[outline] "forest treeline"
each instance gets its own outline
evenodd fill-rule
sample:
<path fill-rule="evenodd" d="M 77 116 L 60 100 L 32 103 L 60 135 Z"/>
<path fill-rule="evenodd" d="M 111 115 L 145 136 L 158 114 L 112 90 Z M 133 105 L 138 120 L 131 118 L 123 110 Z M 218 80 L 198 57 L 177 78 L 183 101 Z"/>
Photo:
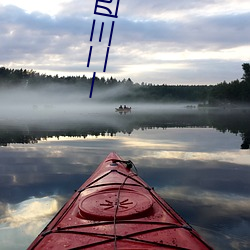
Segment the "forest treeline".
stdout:
<path fill-rule="evenodd" d="M 242 78 L 228 82 L 225 81 L 216 85 L 169 85 L 165 84 L 159 85 L 155 85 L 151 83 L 134 83 L 130 78 L 121 80 L 112 77 L 105 79 L 104 77 L 100 78 L 96 77 L 95 79 L 94 92 L 113 89 L 117 88 L 116 94 L 112 95 L 112 100 L 116 101 L 116 100 L 143 101 L 165 102 L 180 101 L 200 102 L 210 105 L 222 105 L 230 103 L 250 103 L 250 64 L 247 63 L 242 64 L 243 74 Z M 60 77 L 57 75 L 54 76 L 45 74 L 41 74 L 33 70 L 19 69 L 11 69 L 3 67 L 0 67 L 0 87 L 7 88 L 12 87 L 33 88 L 37 88 L 53 84 L 62 84 L 67 86 L 79 88 L 84 92 L 89 92 L 92 82 L 92 78 L 89 78 L 84 75 L 80 76 L 64 76 Z"/>

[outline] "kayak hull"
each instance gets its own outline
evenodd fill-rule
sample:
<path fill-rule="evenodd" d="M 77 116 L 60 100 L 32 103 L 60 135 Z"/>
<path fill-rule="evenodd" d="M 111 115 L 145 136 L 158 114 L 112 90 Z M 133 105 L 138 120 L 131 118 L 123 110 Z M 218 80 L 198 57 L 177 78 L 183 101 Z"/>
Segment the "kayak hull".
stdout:
<path fill-rule="evenodd" d="M 115 153 L 110 153 L 104 161 L 99 166 L 89 179 L 78 189 L 72 197 L 38 236 L 28 249 L 122 249 L 209 249 L 213 249 L 203 241 L 197 232 L 186 222 L 150 187 L 130 168 L 134 165 L 129 161 L 124 161 Z"/>

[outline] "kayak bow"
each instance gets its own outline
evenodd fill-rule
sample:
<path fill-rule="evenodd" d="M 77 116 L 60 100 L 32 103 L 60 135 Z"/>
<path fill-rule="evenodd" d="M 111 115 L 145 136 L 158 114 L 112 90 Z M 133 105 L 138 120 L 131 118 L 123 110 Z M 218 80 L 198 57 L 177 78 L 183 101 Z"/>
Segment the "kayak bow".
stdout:
<path fill-rule="evenodd" d="M 71 198 L 38 236 L 27 250 L 36 249 L 120 249 L 126 250 L 139 249 L 190 249 L 194 250 L 203 249 L 212 249 L 187 222 L 177 214 L 169 204 L 168 204 L 131 169 L 135 166 L 131 161 L 124 161 L 115 153 L 110 153 L 93 174 L 74 194 Z"/>

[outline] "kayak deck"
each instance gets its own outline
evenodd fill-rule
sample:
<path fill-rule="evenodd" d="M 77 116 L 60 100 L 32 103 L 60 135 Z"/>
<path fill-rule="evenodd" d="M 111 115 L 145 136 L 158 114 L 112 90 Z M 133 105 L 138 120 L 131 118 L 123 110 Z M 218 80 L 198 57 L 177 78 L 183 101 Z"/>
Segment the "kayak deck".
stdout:
<path fill-rule="evenodd" d="M 188 224 L 150 187 L 134 172 L 130 169 L 134 166 L 131 161 L 123 161 L 116 153 L 110 153 L 93 174 L 75 193 L 72 197 L 38 236 L 28 249 L 122 249 L 194 249 L 213 249 L 203 241 L 197 232 Z"/>

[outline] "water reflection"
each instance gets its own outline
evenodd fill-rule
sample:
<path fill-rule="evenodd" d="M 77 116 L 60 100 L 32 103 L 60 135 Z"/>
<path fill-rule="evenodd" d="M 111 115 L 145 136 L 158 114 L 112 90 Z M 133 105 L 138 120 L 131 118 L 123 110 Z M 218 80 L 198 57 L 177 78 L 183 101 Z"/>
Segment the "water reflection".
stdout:
<path fill-rule="evenodd" d="M 250 174 L 250 155 L 248 150 L 240 150 L 242 139 L 241 133 L 246 132 L 249 126 L 235 125 L 230 124 L 235 117 L 228 118 L 195 113 L 187 115 L 169 113 L 161 119 L 159 114 L 151 115 L 141 114 L 139 119 L 131 114 L 124 116 L 117 115 L 112 122 L 96 124 L 92 126 L 81 123 L 52 123 L 46 128 L 41 129 L 41 125 L 33 127 L 30 124 L 25 133 L 12 127 L 13 133 L 9 133 L 10 129 L 5 131 L 7 147 L 0 147 L 0 240 L 2 249 L 25 249 L 59 208 L 90 175 L 110 151 L 116 151 L 125 159 L 130 159 L 136 164 L 140 176 L 149 184 L 189 222 L 196 227 L 203 236 L 217 249 L 250 249 L 250 243 L 250 188 L 249 184 Z M 13 140 L 15 133 L 26 134 L 36 139 L 38 143 L 32 144 L 19 144 Z M 220 121 L 229 119 L 224 125 L 216 126 Z M 5 133 L 2 129 L 1 136 Z"/>
<path fill-rule="evenodd" d="M 26 233 L 30 234 L 34 231 L 30 229 L 36 220 L 39 224 L 45 216 L 45 218 L 57 212 L 59 208 L 57 200 L 55 197 L 50 197 L 36 198 L 34 197 L 17 204 L 7 204 L 4 210 L 5 212 L 5 217 L 2 219 L 0 221 L 2 224 L 7 225 L 12 228 L 16 228 L 21 226 L 26 225 L 25 234 Z M 26 226 L 29 224 L 31 224 L 30 226 Z"/>
<path fill-rule="evenodd" d="M 47 220 L 52 218 L 57 211 L 58 211 L 62 204 L 59 203 L 61 197 L 52 197 L 35 198 L 31 198 L 20 203 L 14 204 L 4 204 L 3 214 L 0 219 L 0 233 L 1 249 L 22 249 L 30 244 L 30 239 L 36 237 L 37 233 L 37 230 L 42 230 L 46 224 Z"/>
<path fill-rule="evenodd" d="M 248 149 L 250 144 L 250 110 L 199 110 L 186 110 L 182 108 L 175 110 L 162 109 L 142 110 L 135 108 L 135 111 L 125 116 L 109 111 L 111 110 L 98 113 L 68 113 L 59 115 L 53 112 L 49 117 L 43 117 L 39 119 L 23 120 L 19 119 L 18 121 L 9 119 L 0 121 L 0 145 L 6 146 L 12 143 L 36 143 L 40 140 L 55 137 L 60 138 L 60 136 L 79 137 L 86 137 L 90 135 L 95 136 L 113 136 L 120 132 L 129 134 L 138 129 L 165 128 L 163 129 L 181 127 L 181 128 L 200 127 L 206 128 L 207 127 L 214 128 L 223 133 L 227 131 L 241 136 L 242 140 L 238 148 Z"/>

